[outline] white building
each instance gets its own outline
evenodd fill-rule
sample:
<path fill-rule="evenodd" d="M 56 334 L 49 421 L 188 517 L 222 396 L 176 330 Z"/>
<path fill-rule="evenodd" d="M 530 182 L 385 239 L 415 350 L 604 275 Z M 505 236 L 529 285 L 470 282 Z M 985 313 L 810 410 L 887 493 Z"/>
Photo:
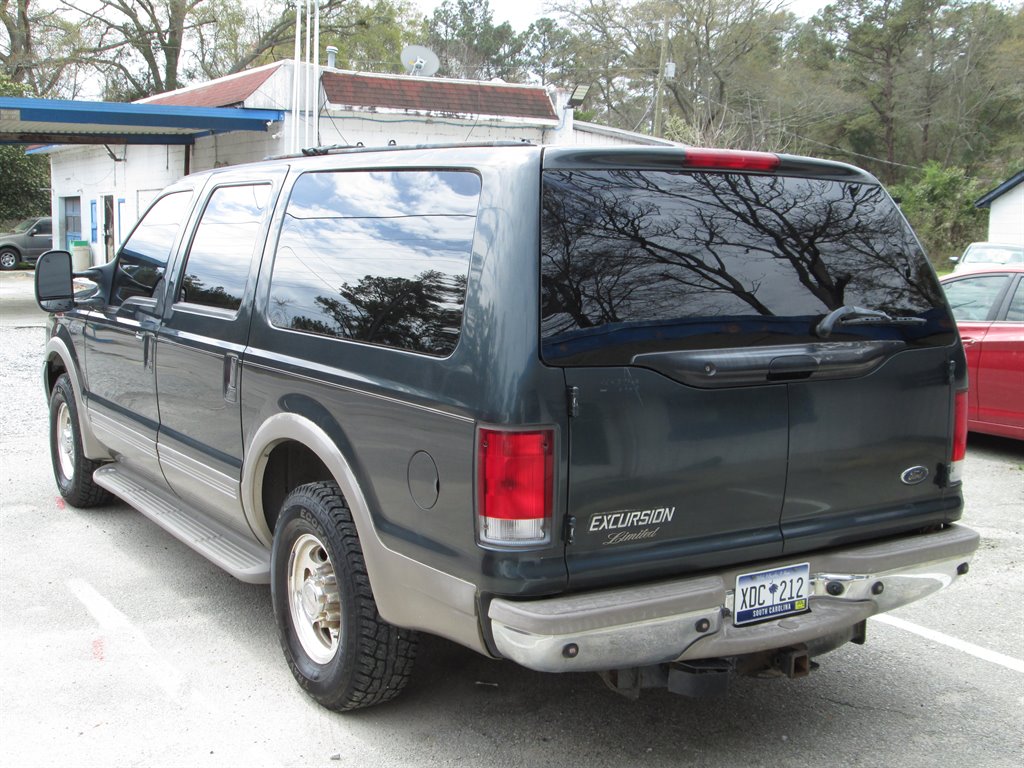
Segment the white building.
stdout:
<path fill-rule="evenodd" d="M 132 105 L 101 105 L 118 108 L 117 128 L 92 125 L 78 129 L 96 139 L 111 134 L 107 143 L 58 144 L 39 150 L 50 154 L 55 247 L 69 247 L 73 240 L 89 241 L 95 264 L 107 260 L 159 190 L 190 172 L 293 153 L 295 147 L 343 145 L 377 146 L 455 142 L 524 141 L 548 144 L 608 145 L 637 144 L 675 146 L 671 141 L 575 121 L 565 93 L 551 93 L 541 86 L 348 72 L 326 67 L 318 68 L 319 94 L 317 109 L 302 109 L 303 103 L 293 103 L 296 69 L 293 61 L 284 61 L 147 99 Z M 117 140 L 117 131 L 126 131 L 134 111 L 158 113 L 178 109 L 184 126 L 180 134 L 171 133 L 166 120 L 152 133 L 163 133 L 168 143 L 126 143 L 130 141 L 153 142 L 154 136 Z M 216 126 L 213 113 L 260 117 L 241 130 Z M 312 70 L 300 64 L 298 74 Z"/>
<path fill-rule="evenodd" d="M 988 241 L 1007 244 L 1024 244 L 1024 170 L 1022 170 L 974 202 L 976 207 L 989 209 Z"/>

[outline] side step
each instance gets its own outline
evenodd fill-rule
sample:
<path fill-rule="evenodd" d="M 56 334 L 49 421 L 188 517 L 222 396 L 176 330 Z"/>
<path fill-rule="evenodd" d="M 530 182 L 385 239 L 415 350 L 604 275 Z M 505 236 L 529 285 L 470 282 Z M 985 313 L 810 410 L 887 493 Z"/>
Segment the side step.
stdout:
<path fill-rule="evenodd" d="M 115 463 L 106 465 L 96 470 L 93 476 L 94 482 L 117 496 L 197 552 L 243 582 L 265 584 L 270 582 L 270 551 L 254 541 L 249 540 L 167 492 L 149 487 L 139 476 L 123 466 Z"/>

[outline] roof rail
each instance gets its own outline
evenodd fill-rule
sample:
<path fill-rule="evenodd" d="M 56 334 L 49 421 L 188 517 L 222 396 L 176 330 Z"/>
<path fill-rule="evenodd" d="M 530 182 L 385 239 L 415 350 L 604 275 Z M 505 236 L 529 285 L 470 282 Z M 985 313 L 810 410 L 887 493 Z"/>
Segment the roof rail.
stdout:
<path fill-rule="evenodd" d="M 377 146 L 367 147 L 360 142 L 355 145 L 331 145 L 319 147 L 302 148 L 299 153 L 273 156 L 268 156 L 265 160 L 282 160 L 306 157 L 367 152 L 394 151 L 402 151 L 426 149 L 484 148 L 491 147 L 524 146 L 537 146 L 534 142 L 527 140 L 503 140 L 472 142 L 429 143 L 421 144 L 411 144 L 399 145 L 393 141 L 386 146 Z"/>

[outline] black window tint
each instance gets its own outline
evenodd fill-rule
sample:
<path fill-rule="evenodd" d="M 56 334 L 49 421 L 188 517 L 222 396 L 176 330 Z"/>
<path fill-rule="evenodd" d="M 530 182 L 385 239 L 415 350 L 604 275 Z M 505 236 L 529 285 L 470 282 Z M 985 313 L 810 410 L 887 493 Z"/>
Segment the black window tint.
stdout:
<path fill-rule="evenodd" d="M 50 219 L 44 219 L 39 221 L 35 228 L 38 234 L 43 235 L 48 235 L 52 234 L 52 223 Z"/>
<path fill-rule="evenodd" d="M 1001 294 L 1009 278 L 1005 275 L 990 275 L 959 279 L 945 284 L 945 291 L 955 318 L 959 321 L 982 321 L 987 320 L 996 300 Z"/>
<path fill-rule="evenodd" d="M 131 296 L 151 297 L 164 276 L 169 255 L 187 216 L 192 193 L 183 191 L 169 194 L 158 200 L 148 211 L 122 247 L 118 259 L 111 304 L 119 304 Z"/>
<path fill-rule="evenodd" d="M 214 190 L 205 207 L 190 246 L 181 286 L 178 293 L 178 301 L 236 310 L 240 306 L 254 249 L 259 237 L 271 189 L 269 183 L 223 187 Z"/>
<path fill-rule="evenodd" d="M 292 192 L 278 245 L 271 285 L 271 319 L 275 326 L 442 356 L 454 350 L 460 332 L 480 187 L 478 175 L 463 171 L 377 171 L 309 173 L 298 179 Z"/>
<path fill-rule="evenodd" d="M 1024 322 L 1024 278 L 1022 278 L 1017 285 L 1010 303 L 1005 320 L 1015 322 Z"/>
<path fill-rule="evenodd" d="M 942 306 L 941 290 L 916 240 L 890 198 L 877 186 L 815 179 L 719 173 L 620 170 L 616 171 L 548 171 L 544 177 L 542 220 L 542 330 L 544 359 L 565 364 L 628 364 L 635 354 L 664 350 L 754 346 L 821 341 L 812 331 L 825 314 L 844 305 L 854 305 L 928 320 L 916 325 L 849 325 L 832 337 L 898 338 L 921 343 L 951 343 L 951 323 Z"/>

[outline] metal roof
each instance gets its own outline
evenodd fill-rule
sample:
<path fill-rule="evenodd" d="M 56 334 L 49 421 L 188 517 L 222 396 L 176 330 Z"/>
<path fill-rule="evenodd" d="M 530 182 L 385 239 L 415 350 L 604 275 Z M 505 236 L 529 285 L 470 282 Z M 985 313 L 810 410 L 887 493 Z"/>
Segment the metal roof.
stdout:
<path fill-rule="evenodd" d="M 322 80 L 323 90 L 328 101 L 333 107 L 367 108 L 376 111 L 398 110 L 430 115 L 443 115 L 459 117 L 480 116 L 507 117 L 556 123 L 558 118 L 546 89 L 540 86 L 500 83 L 334 71 L 323 72 Z"/>
<path fill-rule="evenodd" d="M 992 202 L 1024 181 L 1024 170 L 1018 172 L 998 186 L 991 190 L 974 202 L 974 206 L 978 208 L 990 207 Z"/>
<path fill-rule="evenodd" d="M 198 137 L 231 131 L 267 131 L 272 123 L 283 120 L 285 112 L 279 110 L 101 102 L 73 101 L 11 97 L 0 97 L 0 144 L 130 144 L 191 145 Z"/>

